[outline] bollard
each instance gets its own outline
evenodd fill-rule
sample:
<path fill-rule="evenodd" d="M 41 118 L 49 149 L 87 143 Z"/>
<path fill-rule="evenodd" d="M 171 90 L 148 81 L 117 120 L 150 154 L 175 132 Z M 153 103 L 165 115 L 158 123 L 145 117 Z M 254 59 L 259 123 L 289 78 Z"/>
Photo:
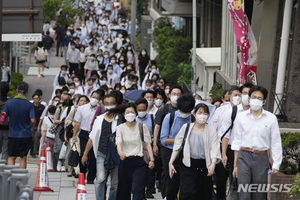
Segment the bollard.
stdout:
<path fill-rule="evenodd" d="M 10 200 L 14 200 L 17 199 L 18 195 L 20 191 L 24 186 L 24 185 L 28 184 L 28 178 L 27 176 L 28 170 L 24 169 L 12 169 L 11 171 L 11 175 L 8 179 L 9 185 L 9 191 L 8 189 L 9 194 L 9 198 Z M 18 187 L 22 186 L 21 187 L 21 188 Z"/>
<path fill-rule="evenodd" d="M 23 190 L 22 188 L 17 199 L 18 200 L 33 200 L 33 190 L 29 185 L 25 185 L 27 186 L 23 187 Z M 18 185 L 19 188 L 21 184 L 19 183 L 18 183 L 19 187 Z"/>
<path fill-rule="evenodd" d="M 0 160 L 0 200 L 2 199 L 2 192 L 3 194 L 2 189 L 2 175 L 4 168 L 4 167 L 6 163 L 6 161 L 4 160 Z"/>
<path fill-rule="evenodd" d="M 9 200 L 9 182 L 7 181 L 8 179 L 11 175 L 11 169 L 15 169 L 20 167 L 19 166 L 11 165 L 6 165 L 5 167 L 4 165 L 4 170 L 2 174 L 2 191 L 0 196 L 3 197 L 0 200 Z"/>

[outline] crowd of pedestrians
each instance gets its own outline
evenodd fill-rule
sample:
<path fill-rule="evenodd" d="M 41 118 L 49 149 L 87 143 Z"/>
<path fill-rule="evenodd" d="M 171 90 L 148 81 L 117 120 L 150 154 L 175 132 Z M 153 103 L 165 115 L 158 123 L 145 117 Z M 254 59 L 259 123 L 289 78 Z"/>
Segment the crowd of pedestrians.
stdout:
<path fill-rule="evenodd" d="M 276 116 L 262 108 L 269 93 L 265 88 L 247 83 L 240 87 L 233 87 L 225 91 L 222 98 L 204 101 L 199 94 L 184 94 L 181 86 L 168 84 L 166 80 L 160 77 L 156 62 L 150 59 L 145 48 L 137 56 L 134 47 L 130 42 L 130 22 L 119 5 L 97 1 L 93 3 L 84 1 L 79 4 L 84 16 L 79 27 L 75 29 L 72 24 L 68 28 L 58 27 L 53 41 L 47 31 L 42 43 L 39 43 L 36 53 L 37 63 L 43 67 L 49 67 L 51 46 L 56 41 L 56 56 L 65 56 L 65 65 L 62 65 L 53 82 L 53 91 L 51 99 L 47 102 L 42 101 L 43 92 L 37 88 L 30 102 L 26 99 L 29 87 L 25 82 L 18 83 L 17 96 L 9 102 L 6 97 L 8 91 L 6 82 L 1 82 L 1 99 L 0 106 L 2 113 L 1 124 L 2 158 L 7 159 L 9 165 L 14 165 L 16 158 L 20 156 L 20 168 L 26 168 L 26 159 L 28 152 L 33 157 L 37 156 L 41 148 L 46 148 L 47 142 L 50 142 L 55 171 L 68 171 L 67 177 L 78 177 L 78 173 L 84 173 L 88 184 L 94 184 L 96 200 L 125 200 L 138 200 L 154 198 L 153 194 L 159 191 L 164 199 L 196 200 L 201 199 L 208 200 L 213 198 L 226 199 L 227 178 L 232 182 L 234 176 L 242 184 L 258 183 L 266 185 L 268 169 L 277 174 L 282 158 L 281 138 Z M 240 199 L 266 199 L 266 194 L 262 192 L 249 193 L 239 192 Z M 70 150 L 78 151 L 80 158 L 75 165 L 71 161 Z M 39 77 L 44 77 L 43 73 L 39 73 Z"/>

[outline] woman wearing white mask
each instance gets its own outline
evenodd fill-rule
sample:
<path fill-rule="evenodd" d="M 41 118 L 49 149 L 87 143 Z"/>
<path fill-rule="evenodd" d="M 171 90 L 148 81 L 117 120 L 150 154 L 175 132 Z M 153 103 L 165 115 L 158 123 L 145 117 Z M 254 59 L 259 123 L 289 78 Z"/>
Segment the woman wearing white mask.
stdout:
<path fill-rule="evenodd" d="M 85 52 L 85 48 L 86 47 L 82 46 L 80 48 L 80 67 L 78 75 L 80 82 L 81 83 L 83 84 L 85 81 L 84 68 L 86 61 Z"/>
<path fill-rule="evenodd" d="M 90 78 L 91 76 L 91 72 L 95 70 L 98 70 L 98 63 L 95 58 L 95 54 L 91 54 L 90 58 L 89 56 L 86 63 L 84 67 L 85 71 L 84 76 L 85 74 L 86 80 Z"/>
<path fill-rule="evenodd" d="M 164 90 L 163 90 L 159 88 L 153 91 L 157 92 L 156 93 L 156 98 L 154 100 L 154 104 L 157 109 L 161 108 L 165 103 L 167 99 L 166 95 L 165 94 Z"/>
<path fill-rule="evenodd" d="M 121 159 L 119 167 L 119 171 L 117 196 L 117 200 L 131 200 L 131 192 L 132 190 L 134 200 L 138 200 L 143 199 L 144 193 L 144 182 L 147 175 L 147 167 L 153 170 L 154 166 L 154 158 L 151 146 L 151 137 L 148 129 L 146 125 L 137 123 L 135 120 L 137 113 L 136 105 L 133 103 L 130 103 L 108 111 L 110 113 L 121 113 L 124 115 L 126 122 L 122 124 L 117 127 L 116 136 L 117 149 Z M 141 134 L 143 135 L 150 158 L 150 162 L 146 164 L 143 158 L 143 147 L 142 143 Z"/>
<path fill-rule="evenodd" d="M 150 58 L 147 53 L 146 49 L 142 49 L 139 55 L 136 66 L 136 70 L 140 69 L 139 70 L 140 76 L 140 80 L 144 80 L 145 72 L 145 67 L 146 69 L 147 65 L 150 65 Z"/>
<path fill-rule="evenodd" d="M 83 95 L 82 95 L 75 99 L 75 101 L 74 108 L 72 109 L 68 115 L 65 120 L 65 128 L 67 131 L 66 127 L 68 127 L 71 123 L 73 127 L 75 126 L 75 122 L 74 118 L 78 108 L 90 102 L 87 96 Z M 80 130 L 76 133 L 77 141 L 74 141 L 71 136 L 71 138 L 67 138 L 67 134 L 65 130 L 65 141 L 69 141 L 67 148 L 66 158 L 68 158 L 68 155 L 71 149 L 76 150 L 76 148 L 79 153 L 80 151 L 80 147 L 78 135 L 80 131 Z M 68 166 L 68 159 L 66 159 L 66 163 L 65 164 L 68 169 L 68 175 L 66 176 L 70 177 L 72 176 L 73 168 L 74 170 L 75 177 L 78 177 L 79 173 L 80 173 L 79 164 L 78 162 L 78 166 L 74 167 Z M 74 148 L 72 147 L 75 142 Z"/>
<path fill-rule="evenodd" d="M 179 199 L 181 200 L 212 199 L 212 176 L 214 172 L 216 164 L 221 161 L 221 154 L 219 149 L 219 145 L 217 133 L 215 129 L 206 123 L 209 116 L 209 110 L 207 106 L 201 103 L 195 107 L 194 115 L 196 119 L 196 123 L 186 124 L 181 128 L 175 139 L 173 150 L 169 164 L 169 174 L 171 178 L 176 172 L 173 164 L 183 145 L 183 159 L 178 161 L 181 165 L 180 174 L 180 194 Z"/>

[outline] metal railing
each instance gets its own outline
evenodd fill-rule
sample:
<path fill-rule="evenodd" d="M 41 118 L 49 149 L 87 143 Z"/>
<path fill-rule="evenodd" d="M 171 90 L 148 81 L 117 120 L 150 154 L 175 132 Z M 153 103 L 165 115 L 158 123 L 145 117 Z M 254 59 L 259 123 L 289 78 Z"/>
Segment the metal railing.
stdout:
<path fill-rule="evenodd" d="M 18 166 L 10 165 L 6 165 L 6 161 L 4 160 L 0 160 L 0 200 L 33 200 L 33 190 L 28 184 L 28 175 L 27 177 L 28 170 L 24 169 L 19 169 L 19 167 Z"/>
<path fill-rule="evenodd" d="M 285 102 L 288 95 L 287 93 L 278 93 L 272 92 L 272 94 L 274 98 L 276 106 L 276 110 L 275 108 L 274 113 L 276 115 L 277 119 L 284 122 L 288 122 L 288 118 L 287 118 L 284 107 Z"/>

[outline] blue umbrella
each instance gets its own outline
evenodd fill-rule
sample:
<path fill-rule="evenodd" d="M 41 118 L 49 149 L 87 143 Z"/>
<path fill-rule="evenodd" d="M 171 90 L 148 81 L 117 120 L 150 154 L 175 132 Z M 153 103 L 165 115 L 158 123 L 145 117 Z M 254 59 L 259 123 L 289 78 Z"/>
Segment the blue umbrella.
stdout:
<path fill-rule="evenodd" d="M 213 105 L 204 101 L 200 100 L 196 100 L 195 105 L 196 106 L 201 103 L 202 103 L 208 106 L 210 114 L 208 119 L 207 122 L 208 124 L 210 120 L 214 114 L 215 110 L 216 110 L 216 106 Z"/>
<path fill-rule="evenodd" d="M 124 99 L 134 102 L 139 98 L 140 98 L 142 94 L 144 91 L 145 90 L 132 90 L 123 94 Z"/>

